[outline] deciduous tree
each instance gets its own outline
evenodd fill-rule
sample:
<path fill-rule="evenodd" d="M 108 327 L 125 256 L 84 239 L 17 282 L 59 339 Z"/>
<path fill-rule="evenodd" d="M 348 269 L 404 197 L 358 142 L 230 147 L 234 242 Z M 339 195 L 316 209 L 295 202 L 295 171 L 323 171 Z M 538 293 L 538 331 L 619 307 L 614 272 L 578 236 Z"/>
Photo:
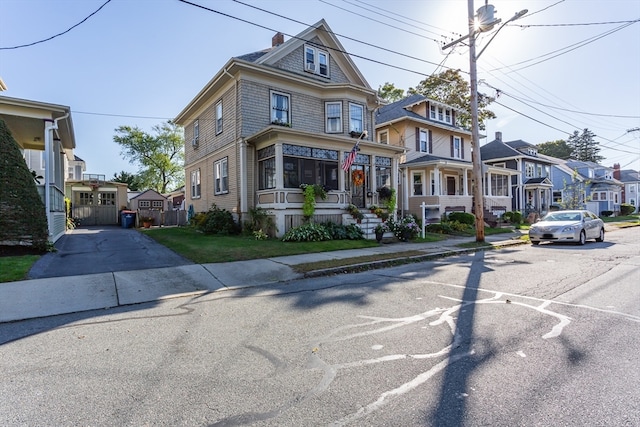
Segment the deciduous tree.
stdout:
<path fill-rule="evenodd" d="M 384 100 L 390 103 L 400 100 L 404 97 L 404 89 L 396 88 L 394 84 L 387 81 L 385 84 L 379 87 L 378 92 L 378 96 Z"/>
<path fill-rule="evenodd" d="M 463 127 L 471 129 L 471 122 L 470 105 L 471 101 L 470 86 L 468 82 L 463 78 L 458 70 L 447 70 L 438 74 L 433 74 L 422 81 L 414 88 L 409 88 L 408 94 L 422 94 L 428 98 L 436 100 L 461 110 L 458 114 L 458 121 Z M 485 121 L 496 118 L 496 114 L 486 108 L 495 99 L 484 94 L 478 93 L 478 116 L 480 129 L 485 130 Z"/>
<path fill-rule="evenodd" d="M 550 141 L 538 144 L 537 145 L 538 152 L 542 154 L 565 160 L 570 158 L 573 150 L 567 143 L 567 141 L 563 140 L 558 140 L 554 141 Z"/>
<path fill-rule="evenodd" d="M 180 127 L 169 121 L 153 127 L 154 135 L 148 134 L 137 127 L 123 126 L 118 127 L 115 131 L 114 141 L 120 145 L 122 149 L 121 154 L 133 164 L 138 164 L 140 168 L 138 174 L 142 188 L 149 188 L 154 189 L 161 193 L 166 193 L 169 188 L 177 188 L 184 184 L 184 171 L 183 167 L 184 151 L 184 140 L 182 131 Z"/>

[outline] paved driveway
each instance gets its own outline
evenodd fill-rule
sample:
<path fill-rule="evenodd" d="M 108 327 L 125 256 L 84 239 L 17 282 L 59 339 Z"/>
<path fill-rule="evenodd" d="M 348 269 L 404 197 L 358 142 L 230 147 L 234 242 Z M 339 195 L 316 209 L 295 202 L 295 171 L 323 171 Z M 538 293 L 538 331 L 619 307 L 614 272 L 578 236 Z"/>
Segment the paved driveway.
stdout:
<path fill-rule="evenodd" d="M 138 270 L 186 265 L 193 263 L 134 229 L 127 229 L 117 226 L 85 226 L 69 231 L 54 244 L 58 252 L 48 253 L 39 259 L 30 270 L 28 275 L 30 279 L 69 276 L 120 271 Z"/>

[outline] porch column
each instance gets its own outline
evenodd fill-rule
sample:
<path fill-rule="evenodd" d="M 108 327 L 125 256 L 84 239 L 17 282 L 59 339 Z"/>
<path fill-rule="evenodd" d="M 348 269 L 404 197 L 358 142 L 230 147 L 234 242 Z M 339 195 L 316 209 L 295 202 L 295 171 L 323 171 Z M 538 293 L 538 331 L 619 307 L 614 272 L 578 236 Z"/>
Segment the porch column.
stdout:
<path fill-rule="evenodd" d="M 492 192 L 491 183 L 492 173 L 488 171 L 487 174 L 486 180 L 487 184 L 487 190 L 486 188 L 487 194 L 487 196 L 492 196 Z"/>
<path fill-rule="evenodd" d="M 464 172 L 463 187 L 463 194 L 464 196 L 468 196 L 469 194 L 469 188 L 468 184 L 469 180 L 469 176 L 468 174 L 469 170 L 465 169 L 462 171 Z"/>
<path fill-rule="evenodd" d="M 434 195 L 440 196 L 441 195 L 440 182 L 440 171 L 438 167 L 439 166 L 435 166 L 433 173 L 434 175 Z"/>
<path fill-rule="evenodd" d="M 284 172 L 283 151 L 282 142 L 276 142 L 275 145 L 276 174 L 276 189 L 281 190 L 284 188 Z"/>
<path fill-rule="evenodd" d="M 404 181 L 403 190 L 402 203 L 401 216 L 405 217 L 404 216 L 405 209 L 409 208 L 408 207 L 408 203 L 409 195 L 412 190 L 410 186 L 410 172 L 409 168 L 403 169 L 403 175 Z"/>
<path fill-rule="evenodd" d="M 248 182 L 247 178 L 248 174 L 247 155 L 247 144 L 244 140 L 240 140 L 238 144 L 239 152 L 239 180 L 240 202 L 240 214 L 248 212 Z"/>
<path fill-rule="evenodd" d="M 45 182 L 44 195 L 45 193 L 45 212 L 47 220 L 48 235 L 50 239 L 53 237 L 52 228 L 53 219 L 51 215 L 51 189 L 50 189 L 52 178 L 52 163 L 51 159 L 52 147 L 53 131 L 56 127 L 53 120 L 48 119 L 44 119 L 45 125 L 44 134 L 45 156 L 44 174 Z"/>

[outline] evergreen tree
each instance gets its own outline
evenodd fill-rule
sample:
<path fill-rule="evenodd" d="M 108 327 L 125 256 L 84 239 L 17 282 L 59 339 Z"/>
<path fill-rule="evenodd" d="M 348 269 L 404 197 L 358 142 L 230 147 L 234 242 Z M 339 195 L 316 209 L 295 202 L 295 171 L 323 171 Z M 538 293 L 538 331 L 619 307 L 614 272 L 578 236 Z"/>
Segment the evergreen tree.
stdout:
<path fill-rule="evenodd" d="M 594 140 L 595 134 L 587 129 L 584 129 L 580 135 L 578 131 L 576 131 L 568 138 L 567 143 L 572 150 L 571 158 L 581 161 L 588 161 L 598 163 L 604 159 L 604 157 L 598 154 L 600 152 L 599 143 Z"/>
<path fill-rule="evenodd" d="M 3 120 L 0 120 L 0 246 L 7 248 L 9 252 L 16 251 L 22 252 L 26 247 L 36 251 L 46 251 L 48 247 L 48 228 L 45 207 L 39 194 L 33 176 L 21 154 L 20 148 Z"/>

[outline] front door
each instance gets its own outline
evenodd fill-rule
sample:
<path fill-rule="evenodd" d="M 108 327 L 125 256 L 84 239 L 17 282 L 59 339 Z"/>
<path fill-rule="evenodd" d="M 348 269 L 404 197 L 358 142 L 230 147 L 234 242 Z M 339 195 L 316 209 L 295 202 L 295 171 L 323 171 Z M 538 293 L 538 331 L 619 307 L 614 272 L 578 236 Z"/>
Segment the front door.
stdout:
<path fill-rule="evenodd" d="M 366 199 L 368 176 L 368 166 L 362 165 L 352 165 L 349 177 L 349 183 L 351 190 L 351 203 L 359 208 L 363 208 L 366 207 Z"/>

